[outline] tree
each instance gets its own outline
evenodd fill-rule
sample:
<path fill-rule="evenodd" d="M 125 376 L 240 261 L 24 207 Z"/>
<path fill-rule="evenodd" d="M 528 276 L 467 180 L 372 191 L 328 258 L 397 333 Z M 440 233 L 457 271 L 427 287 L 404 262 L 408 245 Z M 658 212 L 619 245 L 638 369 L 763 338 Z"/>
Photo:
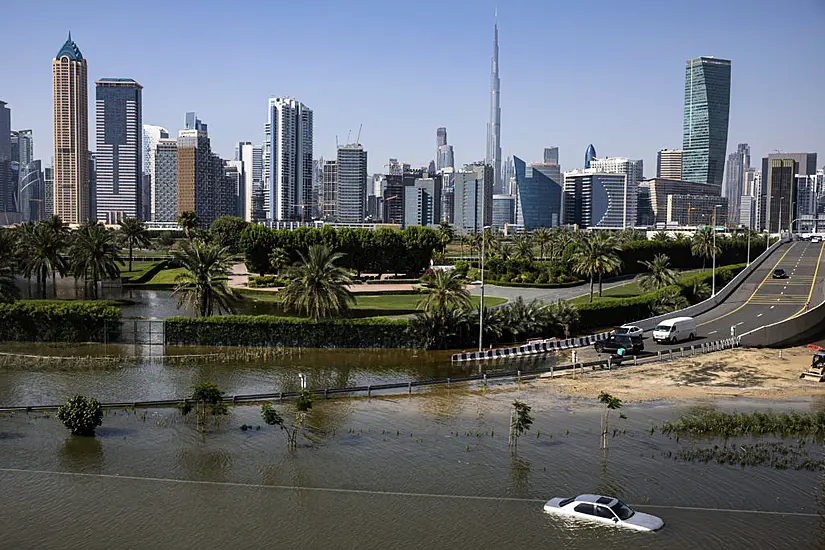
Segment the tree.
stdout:
<path fill-rule="evenodd" d="M 540 335 L 554 323 L 551 309 L 537 299 L 527 302 L 520 296 L 503 308 L 504 327 L 512 336 L 514 340 L 525 340 L 531 337 Z"/>
<path fill-rule="evenodd" d="M 668 232 L 663 230 L 660 230 L 655 233 L 651 239 L 652 241 L 661 243 L 670 241 L 671 240 L 670 236 Z"/>
<path fill-rule="evenodd" d="M 602 232 L 596 232 L 580 240 L 572 257 L 574 271 L 589 278 L 590 286 L 590 302 L 593 301 L 594 286 L 598 277 L 599 283 L 599 296 L 601 296 L 601 279 L 603 274 L 616 271 L 621 264 L 617 254 L 618 245 L 609 236 Z"/>
<path fill-rule="evenodd" d="M 608 438 L 607 440 L 609 416 L 611 410 L 616 410 L 622 407 L 622 400 L 604 392 L 600 392 L 598 399 L 601 404 L 605 405 L 600 424 L 601 429 L 600 436 L 600 449 L 607 449 L 608 445 Z"/>
<path fill-rule="evenodd" d="M 534 242 L 538 245 L 540 254 L 540 259 L 544 261 L 544 256 L 547 245 L 551 243 L 552 239 L 552 233 L 549 229 L 544 227 L 541 227 L 534 230 L 532 234 L 532 238 Z"/>
<path fill-rule="evenodd" d="M 410 321 L 409 332 L 420 346 L 426 349 L 447 349 L 459 346 L 468 339 L 471 323 L 471 309 L 446 308 L 427 311 L 417 313 Z M 478 312 L 472 317 L 473 321 L 477 319 Z"/>
<path fill-rule="evenodd" d="M 282 414 L 269 403 L 264 403 L 261 407 L 261 414 L 262 418 L 267 425 L 278 426 L 281 430 L 286 432 L 288 449 L 293 450 L 297 447 L 297 435 L 299 431 L 305 423 L 306 419 L 306 412 L 311 409 L 314 398 L 313 394 L 307 389 L 301 389 L 296 400 L 296 406 L 297 412 L 294 421 L 288 426 Z"/>
<path fill-rule="evenodd" d="M 194 408 L 196 415 L 196 426 L 200 429 L 206 427 L 206 422 L 210 415 L 214 418 L 216 425 L 219 421 L 221 416 L 225 416 L 229 414 L 228 406 L 223 402 L 224 392 L 213 382 L 203 382 L 193 386 L 193 391 L 190 401 L 194 402 L 194 407 L 189 402 L 185 401 L 178 406 L 182 415 L 187 416 Z"/>
<path fill-rule="evenodd" d="M 579 321 L 580 317 L 578 309 L 567 301 L 559 300 L 551 306 L 551 312 L 555 322 L 563 331 L 565 339 L 569 339 L 572 330 Z"/>
<path fill-rule="evenodd" d="M 679 289 L 675 288 L 665 288 L 660 290 L 654 303 L 652 308 L 655 315 L 661 315 L 682 309 L 688 306 L 689 304 L 687 300 L 681 293 Z"/>
<path fill-rule="evenodd" d="M 515 254 L 517 258 L 527 260 L 533 260 L 533 250 L 532 248 L 533 244 L 532 240 L 528 234 L 523 233 L 516 236 L 514 240 L 515 250 Z"/>
<path fill-rule="evenodd" d="M 517 449 L 518 439 L 526 430 L 529 430 L 533 422 L 531 414 L 531 407 L 525 403 L 519 400 L 514 400 L 510 418 L 510 426 L 508 443 L 512 448 Z"/>
<path fill-rule="evenodd" d="M 705 281 L 694 281 L 689 291 L 693 302 L 696 303 L 700 302 L 710 297 L 712 291 L 710 287 Z"/>
<path fill-rule="evenodd" d="M 707 228 L 699 230 L 693 235 L 691 245 L 691 253 L 696 257 L 701 257 L 703 261 L 702 269 L 705 268 L 707 260 L 713 258 L 714 252 L 718 255 L 720 252 L 720 248 L 718 244 L 714 247 L 714 235 L 715 229 L 708 227 Z"/>
<path fill-rule="evenodd" d="M 426 290 L 426 294 L 420 299 L 418 306 L 426 311 L 442 310 L 450 307 L 459 308 L 468 308 L 470 304 L 470 296 L 459 273 L 454 270 L 447 271 L 439 269 L 428 273 L 421 279 L 422 284 Z"/>
<path fill-rule="evenodd" d="M 639 263 L 645 266 L 649 271 L 638 276 L 640 289 L 645 291 L 660 290 L 676 282 L 678 277 L 678 272 L 670 267 L 670 260 L 668 256 L 664 254 L 656 254 L 652 261 L 640 261 Z"/>
<path fill-rule="evenodd" d="M 82 277 L 86 280 L 92 279 L 94 298 L 98 297 L 97 283 L 104 279 L 114 279 L 120 277 L 120 269 L 118 264 L 121 260 L 119 256 L 120 251 L 115 242 L 115 234 L 107 229 L 95 220 L 90 220 L 78 229 L 74 235 L 74 241 L 70 250 L 70 260 L 72 271 L 76 277 Z"/>
<path fill-rule="evenodd" d="M 299 252 L 300 259 L 298 263 L 287 270 L 286 277 L 290 282 L 278 293 L 285 306 L 318 320 L 346 313 L 354 301 L 354 297 L 348 287 L 352 282 L 349 273 L 343 268 L 335 264 L 344 256 L 323 245 L 312 245 L 306 253 Z"/>
<path fill-rule="evenodd" d="M 191 231 L 198 227 L 200 222 L 199 217 L 192 211 L 183 211 L 178 215 L 177 220 L 178 225 L 184 228 L 187 239 L 191 241 Z"/>
<path fill-rule="evenodd" d="M 96 428 L 102 424 L 103 412 L 100 403 L 94 398 L 87 398 L 81 395 L 75 395 L 57 410 L 56 417 L 70 430 L 73 435 L 86 436 L 94 436 Z"/>
<path fill-rule="evenodd" d="M 273 249 L 280 247 L 286 249 L 283 243 L 275 243 L 276 232 L 260 224 L 249 224 L 242 232 L 239 239 L 239 247 L 244 255 L 246 268 L 249 272 L 264 275 L 271 271 L 270 260 L 270 254 Z"/>
<path fill-rule="evenodd" d="M 129 267 L 128 271 L 132 272 L 133 254 L 133 248 L 136 246 L 149 246 L 149 238 L 143 222 L 137 218 L 129 217 L 120 221 L 119 233 L 127 244 L 129 251 Z"/>
<path fill-rule="evenodd" d="M 232 301 L 234 294 L 227 284 L 228 275 L 231 269 L 231 255 L 228 248 L 195 240 L 184 243 L 180 250 L 173 251 L 172 256 L 174 261 L 183 267 L 186 271 L 177 276 L 173 295 L 178 297 L 177 307 L 187 307 L 193 310 L 201 317 L 210 317 L 215 309 L 220 313 L 233 311 Z"/>
<path fill-rule="evenodd" d="M 56 273 L 65 274 L 68 270 L 68 266 L 61 253 L 65 243 L 63 234 L 55 232 L 49 224 L 41 223 L 29 227 L 21 233 L 20 245 L 21 249 L 21 262 L 23 269 L 23 275 L 29 278 L 34 274 L 37 279 L 38 288 L 42 297 L 46 298 L 46 281 L 50 275 L 53 280 L 53 286 Z"/>
<path fill-rule="evenodd" d="M 270 265 L 274 271 L 275 274 L 278 275 L 291 264 L 290 257 L 284 248 L 280 247 L 273 248 L 269 256 Z"/>
<path fill-rule="evenodd" d="M 446 220 L 442 220 L 438 228 L 441 251 L 443 252 L 446 250 L 446 246 L 453 240 L 454 234 L 454 228 Z"/>
<path fill-rule="evenodd" d="M 221 246 L 227 248 L 233 253 L 239 252 L 239 244 L 240 236 L 248 224 L 245 220 L 239 217 L 231 216 L 220 216 L 214 220 L 209 229 L 211 235 L 214 241 Z"/>
<path fill-rule="evenodd" d="M 20 292 L 15 283 L 16 263 L 15 253 L 17 249 L 17 235 L 12 230 L 6 229 L 0 229 L 0 303 L 5 302 L 12 302 L 19 298 Z"/>

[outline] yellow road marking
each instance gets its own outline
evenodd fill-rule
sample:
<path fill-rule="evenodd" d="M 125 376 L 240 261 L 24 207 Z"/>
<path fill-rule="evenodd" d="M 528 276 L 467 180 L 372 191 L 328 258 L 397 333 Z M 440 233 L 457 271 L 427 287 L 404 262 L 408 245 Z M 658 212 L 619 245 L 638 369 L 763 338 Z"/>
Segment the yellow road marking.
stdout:
<path fill-rule="evenodd" d="M 735 313 L 747 305 L 770 277 L 772 273 L 783 260 L 791 250 L 795 247 L 797 243 L 793 243 L 780 258 L 776 263 L 773 268 L 769 270 L 765 277 L 748 299 L 735 309 L 727 313 L 698 325 L 699 326 L 703 326 L 724 318 Z"/>
<path fill-rule="evenodd" d="M 805 304 L 799 311 L 787 318 L 789 319 L 798 315 L 804 312 L 808 306 L 812 297 L 813 292 L 815 286 L 819 268 L 821 264 L 822 257 L 825 250 L 825 242 L 822 243 L 820 251 L 815 270 L 811 284 L 810 290 L 808 294 L 807 300 Z"/>

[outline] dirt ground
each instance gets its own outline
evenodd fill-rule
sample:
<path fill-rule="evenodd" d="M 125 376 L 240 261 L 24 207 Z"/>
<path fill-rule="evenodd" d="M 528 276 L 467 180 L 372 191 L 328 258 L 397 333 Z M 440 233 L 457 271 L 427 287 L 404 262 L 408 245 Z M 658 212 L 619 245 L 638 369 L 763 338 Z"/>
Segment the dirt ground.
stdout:
<path fill-rule="evenodd" d="M 788 399 L 817 396 L 825 396 L 825 384 L 810 379 L 802 380 L 799 375 L 810 366 L 812 352 L 805 347 L 784 349 L 780 358 L 778 349 L 738 349 L 687 358 L 635 366 L 626 364 L 610 371 L 585 371 L 584 375 L 570 375 L 543 380 L 542 384 L 562 394 L 590 398 L 595 398 L 603 391 L 616 395 L 627 401 L 641 401 L 691 399 L 713 397 L 734 397 L 774 399 Z"/>

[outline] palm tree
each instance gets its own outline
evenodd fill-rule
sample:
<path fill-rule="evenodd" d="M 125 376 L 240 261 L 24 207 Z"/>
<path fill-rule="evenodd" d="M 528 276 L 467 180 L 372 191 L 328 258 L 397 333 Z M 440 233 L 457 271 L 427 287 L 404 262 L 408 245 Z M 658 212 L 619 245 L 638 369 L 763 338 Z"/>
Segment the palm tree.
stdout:
<path fill-rule="evenodd" d="M 15 267 L 17 264 L 15 256 L 17 236 L 12 230 L 6 229 L 0 229 L 0 302 L 12 302 L 18 298 L 20 293 L 15 283 Z"/>
<path fill-rule="evenodd" d="M 300 261 L 287 270 L 286 277 L 290 281 L 279 293 L 284 304 L 288 307 L 318 320 L 345 313 L 355 300 L 348 287 L 353 282 L 347 271 L 335 263 L 343 257 L 343 254 L 335 252 L 325 245 L 311 245 L 306 254 L 299 252 Z"/>
<path fill-rule="evenodd" d="M 471 310 L 452 308 L 448 308 L 441 310 L 418 312 L 410 321 L 409 332 L 425 349 L 444 349 L 461 344 L 457 343 L 463 341 L 467 335 L 471 321 Z"/>
<path fill-rule="evenodd" d="M 119 233 L 128 245 L 129 251 L 129 267 L 128 271 L 132 272 L 133 252 L 134 246 L 149 246 L 149 239 L 143 222 L 137 218 L 129 217 L 120 221 L 120 226 Z"/>
<path fill-rule="evenodd" d="M 461 309 L 470 307 L 470 296 L 462 279 L 455 270 L 436 270 L 422 277 L 421 283 L 427 292 L 419 302 L 419 307 L 426 311 L 434 311 L 452 307 Z"/>
<path fill-rule="evenodd" d="M 72 271 L 76 277 L 83 277 L 85 281 L 91 277 L 94 286 L 93 291 L 94 298 L 98 297 L 97 283 L 103 279 L 112 279 L 120 277 L 120 270 L 117 264 L 122 261 L 119 255 L 120 250 L 115 242 L 115 234 L 107 229 L 95 220 L 89 220 L 74 233 L 74 240 L 69 253 Z"/>
<path fill-rule="evenodd" d="M 234 311 L 232 301 L 234 294 L 227 284 L 228 275 L 231 269 L 231 254 L 229 248 L 196 240 L 190 243 L 184 243 L 180 250 L 173 251 L 172 256 L 175 262 L 187 270 L 176 277 L 176 288 L 172 294 L 178 296 L 178 307 L 187 307 L 197 312 L 200 317 L 210 317 L 216 308 L 218 313 Z"/>
<path fill-rule="evenodd" d="M 521 296 L 504 308 L 504 324 L 515 340 L 524 339 L 541 334 L 548 326 L 553 324 L 554 320 L 550 308 L 540 301 L 535 299 L 530 302 L 525 302 Z"/>
<path fill-rule="evenodd" d="M 584 238 L 577 244 L 577 248 L 572 258 L 574 271 L 589 278 L 590 286 L 590 299 L 592 303 L 595 282 L 598 277 L 599 284 L 599 296 L 602 296 L 601 280 L 603 274 L 614 272 L 620 267 L 621 263 L 616 252 L 618 245 L 605 233 L 600 231 L 592 233 L 589 237 Z"/>
<path fill-rule="evenodd" d="M 547 228 L 543 227 L 539 227 L 533 231 L 532 236 L 533 241 L 539 246 L 540 255 L 540 259 L 544 260 L 545 249 L 552 239 L 552 235 L 551 231 Z"/>
<path fill-rule="evenodd" d="M 454 230 L 452 226 L 445 220 L 443 220 L 438 227 L 439 237 L 442 252 L 446 251 L 446 246 L 453 240 L 454 234 Z"/>
<path fill-rule="evenodd" d="M 50 275 L 52 278 L 54 292 L 56 296 L 56 274 L 65 275 L 68 271 L 68 264 L 61 253 L 65 244 L 65 238 L 62 233 L 58 233 L 51 224 L 43 222 L 28 228 L 22 233 L 20 243 L 21 248 L 24 252 L 21 256 L 24 276 L 31 278 L 32 275 L 36 275 L 38 287 L 42 297 L 46 298 L 46 281 Z"/>
<path fill-rule="evenodd" d="M 714 246 L 714 229 L 709 227 L 696 231 L 692 238 L 691 253 L 695 256 L 703 258 L 702 270 L 705 268 L 707 260 L 713 257 L 714 253 L 719 254 L 720 250 L 719 245 Z"/>
<path fill-rule="evenodd" d="M 58 215 L 54 215 L 44 220 L 40 223 L 44 224 L 50 228 L 54 233 L 58 235 L 65 236 L 69 234 L 69 227 L 63 223 L 62 219 Z"/>
<path fill-rule="evenodd" d="M 276 275 L 280 275 L 282 271 L 290 265 L 290 260 L 289 255 L 285 249 L 281 247 L 276 247 L 270 252 L 269 257 L 270 265 L 275 272 Z"/>
<path fill-rule="evenodd" d="M 197 215 L 192 211 L 183 211 L 177 218 L 177 224 L 184 228 L 187 239 L 191 241 L 191 231 L 195 229 L 198 225 L 200 221 Z"/>
<path fill-rule="evenodd" d="M 569 339 L 573 327 L 579 322 L 580 316 L 578 309 L 566 301 L 559 300 L 551 306 L 551 312 L 555 322 L 563 331 L 565 339 Z"/>
<path fill-rule="evenodd" d="M 523 233 L 516 236 L 514 240 L 516 257 L 523 259 L 530 260 L 533 258 L 532 241 L 529 235 L 525 233 Z"/>
<path fill-rule="evenodd" d="M 670 240 L 670 236 L 668 232 L 663 230 L 661 230 L 656 232 L 653 236 L 652 240 L 655 242 L 666 242 Z"/>
<path fill-rule="evenodd" d="M 639 275 L 639 286 L 643 291 L 659 290 L 675 283 L 678 277 L 678 272 L 670 267 L 670 260 L 668 256 L 664 254 L 656 254 L 652 261 L 641 261 L 639 262 L 647 268 L 648 272 Z"/>

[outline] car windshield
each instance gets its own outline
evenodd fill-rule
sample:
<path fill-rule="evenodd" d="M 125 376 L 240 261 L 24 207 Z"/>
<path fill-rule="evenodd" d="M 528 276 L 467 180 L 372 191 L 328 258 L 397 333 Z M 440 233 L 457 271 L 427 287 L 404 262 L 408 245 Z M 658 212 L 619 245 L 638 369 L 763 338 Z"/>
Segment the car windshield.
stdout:
<path fill-rule="evenodd" d="M 629 335 L 625 334 L 618 334 L 614 339 L 616 342 L 624 344 L 633 342 L 632 341 L 632 339 Z"/>
<path fill-rule="evenodd" d="M 615 335 L 619 335 L 628 334 L 631 330 L 627 327 L 619 327 L 614 330 Z"/>
<path fill-rule="evenodd" d="M 622 502 L 617 500 L 617 502 L 611 507 L 615 514 L 622 520 L 626 520 L 630 518 L 634 513 L 632 509 Z"/>
<path fill-rule="evenodd" d="M 662 332 L 670 332 L 672 328 L 672 326 L 666 325 L 663 324 L 656 327 L 655 331 Z"/>

